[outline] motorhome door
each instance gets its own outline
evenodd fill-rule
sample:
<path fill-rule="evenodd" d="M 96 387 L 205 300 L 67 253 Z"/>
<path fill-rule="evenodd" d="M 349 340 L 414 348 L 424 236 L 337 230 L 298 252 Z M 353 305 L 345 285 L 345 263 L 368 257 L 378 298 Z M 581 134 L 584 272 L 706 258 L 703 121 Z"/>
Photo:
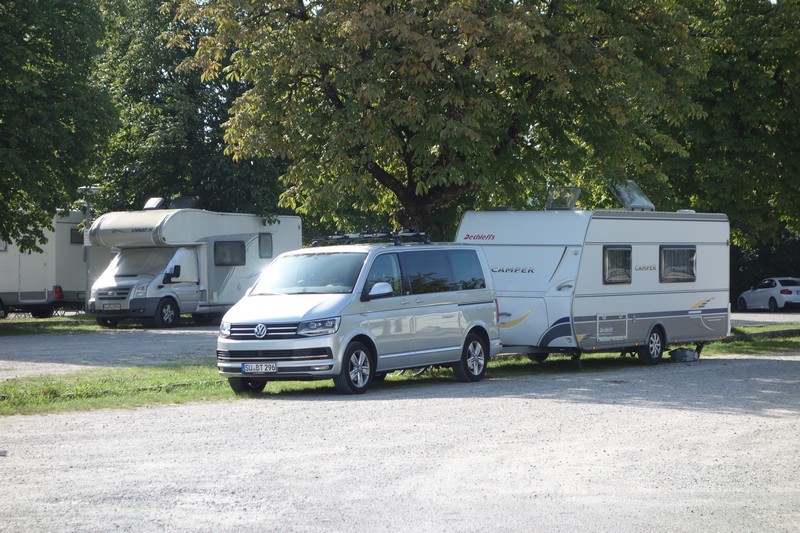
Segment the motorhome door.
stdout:
<path fill-rule="evenodd" d="M 175 272 L 175 267 L 180 265 L 180 272 L 178 276 L 165 277 L 165 281 L 171 281 L 164 284 L 171 289 L 177 297 L 179 306 L 181 313 L 191 313 L 196 311 L 200 297 L 201 289 L 199 282 L 198 267 L 196 250 L 193 248 L 178 248 L 165 270 L 165 274 Z"/>

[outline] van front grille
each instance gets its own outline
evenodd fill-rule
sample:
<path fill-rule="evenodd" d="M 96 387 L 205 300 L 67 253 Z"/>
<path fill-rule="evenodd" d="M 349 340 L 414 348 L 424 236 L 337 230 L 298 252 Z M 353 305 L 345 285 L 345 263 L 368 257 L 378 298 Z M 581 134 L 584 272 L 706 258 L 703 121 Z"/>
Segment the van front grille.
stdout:
<path fill-rule="evenodd" d="M 289 339 L 301 338 L 297 333 L 298 323 L 272 324 L 267 324 L 257 323 L 255 324 L 231 324 L 230 338 L 238 340 L 266 340 Z M 256 330 L 260 325 L 267 330 L 260 336 L 256 336 Z"/>
<path fill-rule="evenodd" d="M 97 291 L 97 300 L 112 301 L 122 301 L 126 300 L 130 292 L 130 288 L 115 288 L 102 288 Z"/>

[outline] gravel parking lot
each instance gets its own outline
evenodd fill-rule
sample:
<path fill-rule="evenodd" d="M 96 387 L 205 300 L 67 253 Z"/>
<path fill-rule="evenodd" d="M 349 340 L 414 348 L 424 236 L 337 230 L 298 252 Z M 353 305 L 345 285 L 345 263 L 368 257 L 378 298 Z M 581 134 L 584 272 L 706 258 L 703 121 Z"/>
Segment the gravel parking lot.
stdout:
<path fill-rule="evenodd" d="M 434 380 L 382 384 L 361 397 L 340 397 L 330 389 L 204 404 L 38 416 L 0 417 L 0 531 L 229 531 L 247 529 L 271 531 L 799 531 L 800 527 L 800 351 L 787 356 L 708 356 L 695 363 L 666 363 L 655 367 L 629 366 L 598 371 L 569 371 L 508 379 L 490 378 L 474 385 Z M 179 358 L 209 357 L 204 344 L 213 341 L 214 329 L 190 329 L 199 344 L 191 349 L 182 341 L 166 351 Z M 131 352 L 161 354 L 160 349 L 137 340 Z M 85 343 L 79 338 L 50 340 L 66 352 L 68 342 Z M 0 362 L 9 364 L 6 337 L 0 349 Z M 137 338 L 121 335 L 114 340 L 118 348 Z M 169 343 L 169 335 L 151 332 L 161 346 Z M 123 358 L 105 354 L 107 364 L 121 364 Z M 67 364 L 95 365 L 95 359 Z M 24 368 L 31 362 L 10 361 Z"/>

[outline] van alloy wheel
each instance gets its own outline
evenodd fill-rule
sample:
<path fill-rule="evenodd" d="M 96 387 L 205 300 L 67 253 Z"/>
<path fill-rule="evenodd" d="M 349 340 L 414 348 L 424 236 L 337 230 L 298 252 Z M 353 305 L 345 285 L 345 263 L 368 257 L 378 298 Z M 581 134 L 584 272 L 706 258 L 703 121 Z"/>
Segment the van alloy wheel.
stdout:
<path fill-rule="evenodd" d="M 457 380 L 463 382 L 476 382 L 482 379 L 485 373 L 487 360 L 488 349 L 484 340 L 478 335 L 474 333 L 468 334 L 463 347 L 461 359 L 453 365 L 453 371 Z"/>
<path fill-rule="evenodd" d="M 365 392 L 371 384 L 373 373 L 373 368 L 371 354 L 370 350 L 363 344 L 359 342 L 352 342 L 347 348 L 340 373 L 334 377 L 334 383 L 338 392 L 345 394 L 360 394 Z"/>

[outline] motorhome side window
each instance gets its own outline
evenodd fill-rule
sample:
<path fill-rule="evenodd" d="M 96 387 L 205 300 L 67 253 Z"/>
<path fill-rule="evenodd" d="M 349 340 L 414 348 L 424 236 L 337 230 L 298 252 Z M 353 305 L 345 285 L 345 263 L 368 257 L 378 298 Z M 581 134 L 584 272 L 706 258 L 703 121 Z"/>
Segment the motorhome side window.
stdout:
<path fill-rule="evenodd" d="M 483 289 L 486 287 L 483 271 L 477 255 L 474 250 L 459 250 L 457 251 L 448 251 L 447 253 L 454 279 L 454 290 Z"/>
<path fill-rule="evenodd" d="M 271 233 L 260 233 L 259 236 L 259 257 L 263 259 L 264 258 L 269 258 L 273 257 L 273 237 Z"/>
<path fill-rule="evenodd" d="M 245 243 L 242 241 L 218 241 L 214 243 L 214 262 L 216 266 L 238 266 L 245 265 L 246 261 L 245 252 Z"/>
<path fill-rule="evenodd" d="M 369 293 L 377 282 L 385 282 L 390 284 L 393 290 L 392 295 L 395 296 L 403 294 L 402 285 L 402 279 L 399 261 L 397 254 L 384 254 L 377 257 L 374 262 L 369 272 L 364 292 Z"/>
<path fill-rule="evenodd" d="M 78 244 L 82 245 L 84 242 L 83 235 L 83 231 L 76 228 L 70 228 L 70 244 Z"/>
<path fill-rule="evenodd" d="M 404 253 L 403 257 L 404 265 L 407 271 L 412 293 L 416 294 L 442 292 L 450 291 L 453 285 L 448 259 L 444 251 L 433 250 Z"/>
<path fill-rule="evenodd" d="M 660 246 L 660 281 L 664 283 L 685 282 L 692 282 L 696 281 L 696 246 Z"/>
<path fill-rule="evenodd" d="M 604 284 L 631 284 L 632 259 L 630 246 L 605 246 L 603 249 L 603 280 Z"/>

